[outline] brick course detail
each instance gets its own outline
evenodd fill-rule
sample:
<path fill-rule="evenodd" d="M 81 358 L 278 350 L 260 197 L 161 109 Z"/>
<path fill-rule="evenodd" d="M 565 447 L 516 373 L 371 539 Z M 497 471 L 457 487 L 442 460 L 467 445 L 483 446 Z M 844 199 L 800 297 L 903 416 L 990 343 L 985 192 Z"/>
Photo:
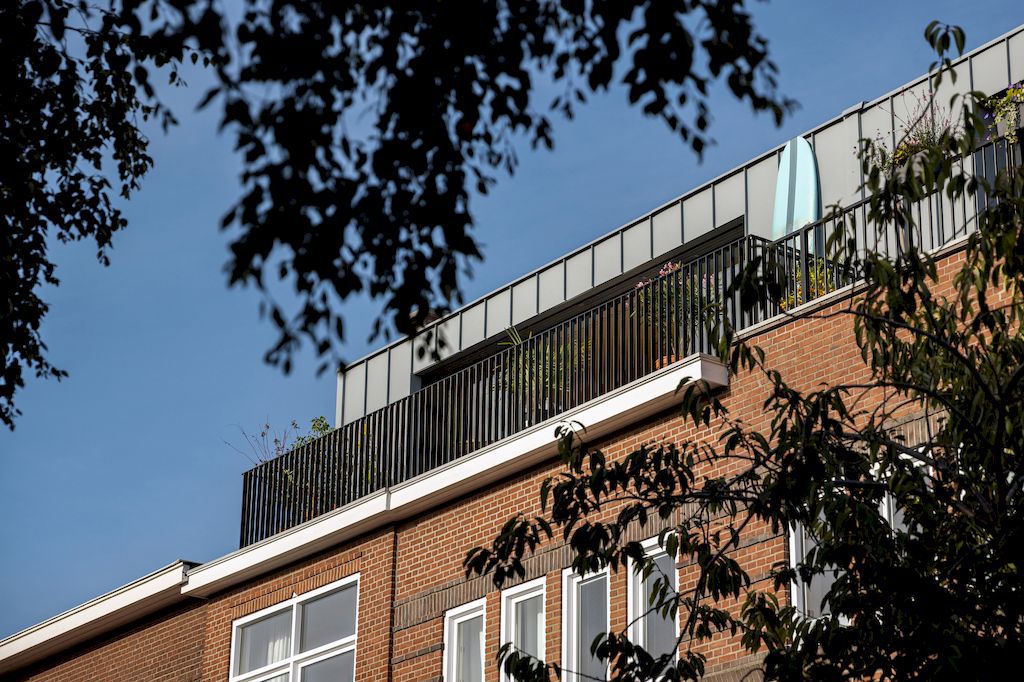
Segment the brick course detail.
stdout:
<path fill-rule="evenodd" d="M 212 596 L 207 601 L 194 601 L 157 614 L 16 674 L 12 679 L 50 681 L 93 680 L 142 680 L 163 682 L 228 681 L 233 620 L 358 573 L 360 577 L 356 677 L 362 681 L 423 682 L 442 679 L 444 611 L 486 596 L 486 680 L 497 680 L 501 598 L 488 577 L 467 579 L 461 563 L 472 546 L 489 545 L 510 515 L 539 515 L 539 490 L 542 480 L 561 471 L 555 458 L 393 526 L 383 528 Z M 766 350 L 767 361 L 796 388 L 812 388 L 822 383 L 860 381 L 869 377 L 852 338 L 852 321 L 841 314 L 828 319 L 801 319 L 761 329 L 752 340 Z M 712 442 L 720 429 L 715 425 L 698 428 L 687 422 L 673 409 L 639 422 L 596 443 L 611 459 L 621 458 L 642 444 L 694 439 Z M 547 661 L 558 661 L 561 656 L 561 571 L 571 562 L 568 550 L 557 536 L 527 561 L 527 579 L 546 577 Z M 753 523 L 745 532 L 746 542 L 735 554 L 743 567 L 764 587 L 773 566 L 788 559 L 786 537 Z M 757 679 L 759 659 L 743 649 L 737 637 L 722 636 L 700 646 L 708 658 L 709 680 Z M 763 407 L 768 385 L 760 375 L 733 376 L 721 395 L 732 416 L 755 428 L 768 426 Z M 622 571 L 612 574 L 609 582 L 611 627 L 618 631 L 627 625 L 627 575 Z M 897 425 L 910 439 L 934 422 L 908 419 Z M 722 460 L 704 474 L 716 476 L 739 470 L 743 463 Z M 663 523 L 654 519 L 646 529 L 633 528 L 634 540 L 655 536 Z M 948 281 L 963 254 L 948 256 L 941 270 Z M 679 566 L 682 591 L 694 581 L 693 566 Z M 836 313 L 850 301 L 832 299 L 820 313 Z"/>

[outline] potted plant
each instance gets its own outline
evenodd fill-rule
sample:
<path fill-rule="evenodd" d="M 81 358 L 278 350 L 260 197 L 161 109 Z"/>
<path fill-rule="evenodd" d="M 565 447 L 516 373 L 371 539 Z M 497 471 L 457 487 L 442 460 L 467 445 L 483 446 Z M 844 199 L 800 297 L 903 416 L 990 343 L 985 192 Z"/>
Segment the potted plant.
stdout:
<path fill-rule="evenodd" d="M 989 123 L 990 129 L 994 128 L 997 136 L 1005 138 L 1009 144 L 1017 144 L 1019 140 L 1019 132 L 1024 121 L 1024 80 L 1011 86 L 1001 93 L 988 98 L 985 102 L 986 111 L 984 117 Z"/>
<path fill-rule="evenodd" d="M 779 307 L 782 311 L 787 311 L 798 305 L 815 299 L 836 290 L 838 275 L 834 267 L 830 268 L 827 259 L 818 257 L 812 259 L 807 268 L 808 280 L 806 291 L 803 282 L 802 268 L 796 268 L 794 275 L 788 280 L 786 288 L 787 292 L 778 303 Z"/>
<path fill-rule="evenodd" d="M 526 402 L 523 406 L 530 414 L 539 409 L 545 415 L 557 409 L 572 387 L 568 374 L 579 372 L 589 358 L 591 347 L 591 339 L 582 339 L 567 341 L 561 344 L 548 343 L 542 344 L 535 342 L 532 333 L 524 339 L 518 329 L 513 326 L 506 329 L 508 339 L 498 344 L 517 350 L 511 354 L 500 379 L 501 386 L 508 393 L 522 392 Z"/>
<path fill-rule="evenodd" d="M 882 133 L 878 133 L 869 143 L 868 158 L 884 175 L 889 176 L 897 169 L 902 167 L 920 153 L 942 148 L 943 134 L 958 135 L 962 126 L 954 121 L 948 110 L 938 104 L 929 95 L 923 94 L 915 97 L 915 102 L 906 119 L 894 115 L 898 123 L 896 132 L 897 138 L 895 149 L 890 151 Z"/>
<path fill-rule="evenodd" d="M 686 330 L 696 321 L 697 328 L 703 328 L 712 309 L 721 299 L 721 292 L 714 274 L 709 273 L 699 277 L 695 271 L 684 272 L 680 262 L 668 261 L 661 268 L 656 277 L 643 279 L 636 283 L 636 306 L 631 315 L 640 315 L 648 324 L 648 332 L 660 339 L 666 352 L 654 360 L 655 368 L 664 367 L 681 358 L 686 352 Z M 678 323 L 680 328 L 672 329 Z"/>

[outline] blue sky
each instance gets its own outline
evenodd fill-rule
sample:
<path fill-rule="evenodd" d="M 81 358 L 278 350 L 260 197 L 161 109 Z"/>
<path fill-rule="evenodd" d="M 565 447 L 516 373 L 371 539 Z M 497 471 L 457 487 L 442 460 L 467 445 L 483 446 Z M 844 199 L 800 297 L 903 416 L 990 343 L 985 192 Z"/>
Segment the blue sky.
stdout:
<path fill-rule="evenodd" d="M 58 245 L 53 252 L 62 286 L 44 291 L 52 308 L 43 329 L 52 361 L 71 373 L 65 382 L 31 381 L 17 399 L 23 415 L 14 431 L 0 434 L 0 638 L 181 558 L 204 562 L 237 548 L 242 473 L 251 463 L 227 443 L 241 444 L 239 426 L 254 433 L 264 421 L 280 426 L 334 413 L 334 377 L 315 375 L 315 363 L 307 353 L 287 378 L 261 361 L 274 336 L 270 323 L 259 318 L 256 291 L 226 288 L 227 237 L 216 228 L 236 193 L 239 165 L 229 138 L 217 136 L 215 113 L 191 111 L 202 92 L 203 74 L 190 74 L 191 88 L 168 93 L 182 123 L 167 136 L 151 133 L 156 167 L 125 209 L 132 225 L 116 238 L 110 268 L 99 267 L 89 244 Z M 532 152 L 522 144 L 519 171 L 474 205 L 485 260 L 463 288 L 469 301 L 863 100 L 871 100 L 923 72 L 932 59 L 921 33 L 932 18 L 964 26 L 970 49 L 1024 22 L 1018 0 L 982 2 L 779 2 L 754 5 L 759 28 L 770 39 L 783 93 L 798 100 L 802 107 L 778 129 L 718 91 L 712 103 L 714 146 L 701 164 L 670 132 L 627 106 L 622 89 L 594 98 L 573 122 L 556 124 L 556 150 Z M 375 308 L 358 300 L 347 307 L 350 360 L 373 348 L 366 340 Z"/>

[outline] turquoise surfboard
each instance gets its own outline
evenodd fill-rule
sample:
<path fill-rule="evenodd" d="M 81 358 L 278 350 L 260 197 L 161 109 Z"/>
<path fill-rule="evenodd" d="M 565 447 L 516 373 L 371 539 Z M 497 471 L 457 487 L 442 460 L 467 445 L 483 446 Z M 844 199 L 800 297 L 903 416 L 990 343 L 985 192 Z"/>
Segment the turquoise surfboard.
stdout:
<path fill-rule="evenodd" d="M 778 239 L 801 227 L 820 220 L 820 206 L 819 179 L 815 156 L 809 143 L 803 137 L 797 137 L 787 142 L 782 152 L 777 177 L 772 227 L 772 238 Z"/>

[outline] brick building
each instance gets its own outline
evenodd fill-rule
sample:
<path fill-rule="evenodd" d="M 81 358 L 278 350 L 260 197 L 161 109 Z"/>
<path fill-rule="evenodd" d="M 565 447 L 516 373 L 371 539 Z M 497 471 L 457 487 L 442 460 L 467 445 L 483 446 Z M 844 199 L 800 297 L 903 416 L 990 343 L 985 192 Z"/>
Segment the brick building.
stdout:
<path fill-rule="evenodd" d="M 489 544 L 510 515 L 538 513 L 540 481 L 556 473 L 554 425 L 571 419 L 587 426 L 587 439 L 615 458 L 643 443 L 715 436 L 713 428 L 702 434 L 678 415 L 678 384 L 701 379 L 719 391 L 733 415 L 757 426 L 766 387 L 757 376 L 731 376 L 710 351 L 684 290 L 717 302 L 793 384 L 809 386 L 865 373 L 846 320 L 790 320 L 782 310 L 829 308 L 856 294 L 856 284 L 832 272 L 818 292 L 799 288 L 748 313 L 721 297 L 730 277 L 756 252 L 789 254 L 796 283 L 821 261 L 822 207 L 839 204 L 858 212 L 863 202 L 856 140 L 880 135 L 892 144 L 928 84 L 924 77 L 870 103 L 860 103 L 783 147 L 772 150 L 433 323 L 417 338 L 400 340 L 351 365 L 339 377 L 335 431 L 245 474 L 240 550 L 204 564 L 177 562 L 0 642 L 0 676 L 14 680 L 136 680 L 258 682 L 341 680 L 500 680 L 494 657 L 503 641 L 567 668 L 601 674 L 587 650 L 594 634 L 626 628 L 647 585 L 628 571 L 573 576 L 568 548 L 556 539 L 528 558 L 526 579 L 500 592 L 485 578 L 466 578 L 461 564 L 468 548 Z M 957 85 L 944 83 L 935 101 L 948 102 L 953 88 L 995 93 L 1024 78 L 1024 25 L 956 61 Z M 920 204 L 920 247 L 943 252 L 948 272 L 985 197 L 953 205 L 938 196 Z M 754 579 L 766 580 L 772 567 L 801 549 L 801 539 L 753 527 L 738 558 Z M 759 665 L 735 641 L 723 636 L 707 645 L 709 679 L 736 680 Z M 963 161 L 970 172 L 991 175 L 1002 163 L 1020 161 L 1020 150 L 996 138 Z M 634 626 L 633 636 L 654 650 L 675 638 L 675 625 L 647 617 Z M 816 587 L 797 585 L 782 596 L 813 614 Z M 661 555 L 658 560 L 685 591 L 693 571 Z M 651 540 L 661 525 L 632 528 L 635 540 Z M 793 188 L 805 182 L 814 192 L 806 203 Z M 681 265 L 661 278 L 656 275 L 666 261 Z M 799 164 L 804 139 L 811 166 Z M 895 239 L 864 247 L 894 248 Z M 918 428 L 910 414 L 905 429 Z"/>

